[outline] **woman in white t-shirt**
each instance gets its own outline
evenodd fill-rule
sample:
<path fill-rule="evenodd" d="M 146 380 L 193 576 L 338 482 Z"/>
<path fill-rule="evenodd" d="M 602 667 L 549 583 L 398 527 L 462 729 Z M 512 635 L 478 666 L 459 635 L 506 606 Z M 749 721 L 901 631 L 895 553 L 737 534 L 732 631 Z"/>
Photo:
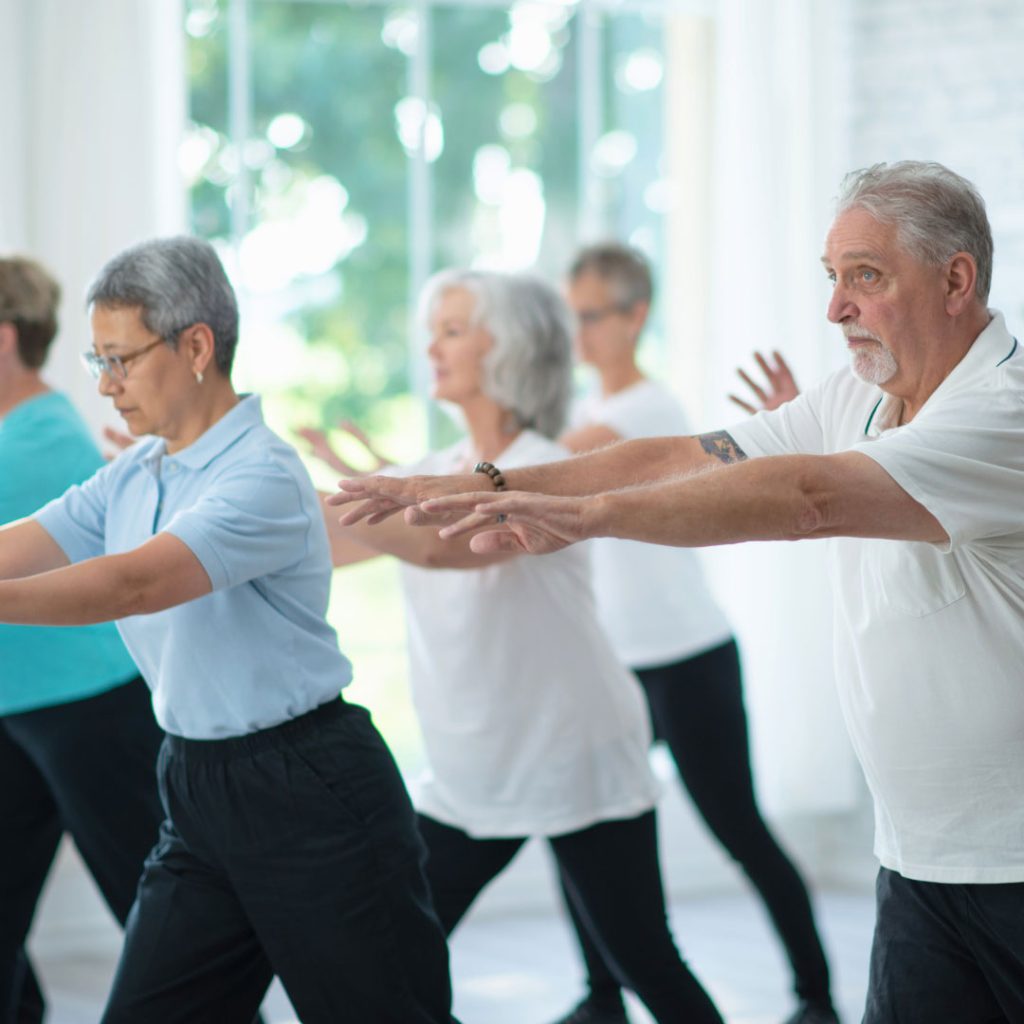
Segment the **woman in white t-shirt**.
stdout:
<path fill-rule="evenodd" d="M 804 881 L 765 825 L 757 806 L 752 781 L 739 656 L 730 625 L 710 594 L 694 551 L 608 538 L 593 542 L 594 585 L 599 616 L 619 658 L 636 672 L 647 696 L 657 737 L 667 742 L 685 786 L 712 833 L 744 871 L 762 899 L 790 960 L 799 1007 L 787 1024 L 834 1024 L 828 970 Z M 643 375 L 634 358 L 653 292 L 648 261 L 635 249 L 610 242 L 584 248 L 576 257 L 569 274 L 569 300 L 578 320 L 577 356 L 600 374 L 600 389 L 578 404 L 561 443 L 576 453 L 624 439 L 690 434 L 683 408 L 667 389 Z M 582 927 L 571 900 L 567 903 L 577 928 L 587 966 L 589 995 L 559 1024 L 626 1024 L 618 983 Z"/>
<path fill-rule="evenodd" d="M 667 925 L 656 845 L 655 784 L 648 765 L 649 727 L 647 708 L 634 678 L 617 660 L 597 620 L 590 585 L 588 552 L 577 547 L 543 558 L 475 555 L 466 541 L 441 540 L 435 530 L 410 528 L 399 515 L 374 525 L 339 526 L 333 513 L 328 516 L 335 565 L 347 564 L 388 552 L 403 560 L 413 699 L 421 722 L 429 769 L 416 797 L 420 828 L 428 849 L 427 874 L 444 931 L 453 930 L 480 891 L 508 865 L 529 837 L 543 837 L 550 845 L 583 926 L 609 959 L 617 981 L 635 991 L 658 1022 L 721 1022 L 712 1002 L 679 957 Z M 494 462 L 511 467 L 564 458 L 567 452 L 552 439 L 562 429 L 571 386 L 570 312 L 551 286 L 525 275 L 465 271 L 440 274 L 428 286 L 424 301 L 432 335 L 428 352 L 434 374 L 434 397 L 456 405 L 466 425 L 467 440 L 397 473 L 453 473 L 477 468 L 500 486 Z"/>

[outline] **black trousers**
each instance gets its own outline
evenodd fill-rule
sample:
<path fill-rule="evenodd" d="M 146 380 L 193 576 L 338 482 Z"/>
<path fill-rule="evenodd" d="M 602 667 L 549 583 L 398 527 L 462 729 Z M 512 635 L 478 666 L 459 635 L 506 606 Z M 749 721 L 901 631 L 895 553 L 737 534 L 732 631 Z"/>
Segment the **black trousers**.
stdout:
<path fill-rule="evenodd" d="M 1024 1022 L 1024 883 L 990 884 L 956 884 L 913 881 L 882 867 L 876 881 L 877 918 L 871 956 L 865 1024 L 1005 1024 Z"/>
<path fill-rule="evenodd" d="M 153 717 L 148 689 L 140 678 L 91 698 L 0 718 L 0 909 L 0 1024 L 38 1024 L 44 1013 L 43 999 L 23 946 L 62 833 L 69 832 L 113 915 L 123 924 L 131 908 L 145 857 L 153 845 L 163 816 L 157 792 L 155 766 L 162 735 Z"/>
<path fill-rule="evenodd" d="M 364 709 L 337 700 L 283 725 L 242 737 L 218 741 L 193 741 L 167 736 L 160 753 L 158 776 L 166 816 L 159 841 L 148 860 L 126 928 L 125 944 L 101 1024 L 243 1024 L 252 1018 L 273 972 L 279 976 L 303 1024 L 447 1024 L 451 1023 L 447 948 L 423 874 L 424 849 L 404 785 L 388 750 Z"/>
<path fill-rule="evenodd" d="M 743 870 L 762 899 L 792 965 L 796 995 L 818 1006 L 831 1006 L 829 972 L 805 884 L 763 821 L 756 803 L 749 756 L 749 743 L 738 651 L 734 640 L 682 662 L 637 671 L 649 702 L 655 736 L 667 742 L 687 791 L 711 832 Z M 583 951 L 591 997 L 597 1004 L 616 1005 L 620 1000 L 617 982 L 578 916 L 573 900 L 566 900 Z"/>
<path fill-rule="evenodd" d="M 659 1024 L 722 1024 L 722 1019 L 707 994 L 680 958 L 668 927 L 658 860 L 655 813 L 651 811 L 633 819 L 602 822 L 587 829 L 549 839 L 575 913 L 621 983 L 635 991 Z M 527 838 L 476 839 L 462 831 L 420 814 L 418 821 L 428 849 L 427 873 L 439 917 L 446 933 L 452 931 L 481 890 L 509 864 Z"/>

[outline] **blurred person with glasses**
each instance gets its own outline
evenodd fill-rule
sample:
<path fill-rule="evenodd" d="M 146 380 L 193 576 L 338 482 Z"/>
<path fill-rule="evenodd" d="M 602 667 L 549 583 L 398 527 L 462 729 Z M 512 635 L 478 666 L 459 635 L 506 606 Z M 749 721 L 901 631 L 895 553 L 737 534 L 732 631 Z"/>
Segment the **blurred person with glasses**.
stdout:
<path fill-rule="evenodd" d="M 42 889 L 63 835 L 70 835 L 113 916 L 123 925 L 130 910 L 145 857 L 155 842 L 162 817 L 156 782 L 156 760 L 163 734 L 154 720 L 147 688 L 112 623 L 62 629 L 0 624 L 0 819 L 3 823 L 0 868 L 0 1024 L 39 1024 L 46 1005 L 24 947 Z M 86 425 L 67 398 L 47 385 L 41 373 L 58 329 L 59 285 L 45 268 L 31 259 L 14 256 L 0 259 L 0 525 L 23 519 L 105 465 Z"/>
<path fill-rule="evenodd" d="M 647 699 L 656 737 L 667 743 L 683 784 L 708 829 L 741 868 L 765 906 L 791 967 L 799 1006 L 786 1024 L 834 1024 L 829 971 L 805 882 L 760 815 L 753 784 L 739 650 L 730 625 L 711 594 L 695 552 L 684 548 L 669 548 L 622 539 L 599 538 L 591 546 L 598 613 L 618 657 L 638 676 Z M 576 255 L 568 273 L 567 295 L 577 320 L 576 357 L 597 373 L 596 389 L 577 404 L 561 443 L 572 452 L 586 452 L 626 439 L 688 434 L 691 430 L 680 402 L 665 386 L 645 375 L 637 363 L 637 354 L 654 293 L 650 263 L 640 250 L 612 241 L 583 247 Z M 617 982 L 568 897 L 566 903 L 583 951 L 589 992 L 584 1000 L 557 1024 L 625 1024 L 627 1018 Z M 764 404 L 776 396 L 775 378 L 769 378 L 773 391 L 758 395 Z"/>
<path fill-rule="evenodd" d="M 395 1024 L 451 1024 L 447 947 L 423 875 L 424 852 L 401 776 L 365 710 L 340 697 L 353 672 L 325 618 L 330 585 L 328 541 L 316 493 L 294 450 L 266 428 L 257 396 L 236 394 L 230 376 L 238 335 L 238 302 L 216 254 L 208 242 L 181 237 L 148 241 L 118 254 L 104 267 L 88 291 L 94 346 L 85 361 L 134 436 L 152 435 L 27 519 L 0 530 L 0 622 L 69 626 L 114 621 L 152 691 L 153 709 L 165 733 L 157 769 L 164 816 L 156 843 L 147 858 L 102 1024 L 246 1024 L 276 972 L 304 1024 L 333 1024 L 344 1019 Z"/>

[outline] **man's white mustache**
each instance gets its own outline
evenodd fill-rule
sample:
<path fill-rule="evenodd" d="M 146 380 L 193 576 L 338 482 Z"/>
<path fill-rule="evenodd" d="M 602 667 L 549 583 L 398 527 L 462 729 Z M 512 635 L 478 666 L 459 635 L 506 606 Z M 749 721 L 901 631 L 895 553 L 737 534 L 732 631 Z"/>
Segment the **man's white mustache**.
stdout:
<path fill-rule="evenodd" d="M 860 325 L 844 323 L 842 326 L 842 331 L 847 339 L 854 337 L 861 339 L 873 340 L 881 343 L 882 339 L 874 332 Z"/>

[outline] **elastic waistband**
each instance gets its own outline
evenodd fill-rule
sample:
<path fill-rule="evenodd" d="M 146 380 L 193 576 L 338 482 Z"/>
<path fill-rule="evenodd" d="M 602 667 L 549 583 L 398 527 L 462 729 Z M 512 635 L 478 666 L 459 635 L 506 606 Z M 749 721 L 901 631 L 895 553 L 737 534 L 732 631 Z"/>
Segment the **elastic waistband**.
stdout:
<path fill-rule="evenodd" d="M 297 738 L 313 730 L 320 728 L 354 710 L 356 706 L 347 703 L 339 696 L 302 715 L 266 729 L 239 736 L 212 740 L 192 739 L 166 734 L 165 746 L 173 754 L 191 761 L 225 761 L 257 754 L 270 749 L 278 748 L 285 740 Z"/>

